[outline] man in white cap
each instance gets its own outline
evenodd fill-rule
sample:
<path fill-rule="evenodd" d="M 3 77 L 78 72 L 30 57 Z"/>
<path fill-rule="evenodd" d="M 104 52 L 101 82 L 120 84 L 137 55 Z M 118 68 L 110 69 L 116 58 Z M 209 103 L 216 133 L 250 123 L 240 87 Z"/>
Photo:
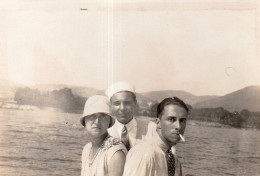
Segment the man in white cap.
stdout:
<path fill-rule="evenodd" d="M 147 119 L 135 118 L 134 116 L 135 108 L 137 104 L 135 89 L 132 85 L 126 82 L 117 82 L 109 87 L 106 92 L 111 104 L 112 114 L 116 119 L 115 123 L 112 127 L 108 129 L 109 134 L 114 137 L 120 139 L 125 145 L 128 150 L 134 146 L 147 138 L 152 137 L 156 132 L 156 123 L 152 122 Z"/>

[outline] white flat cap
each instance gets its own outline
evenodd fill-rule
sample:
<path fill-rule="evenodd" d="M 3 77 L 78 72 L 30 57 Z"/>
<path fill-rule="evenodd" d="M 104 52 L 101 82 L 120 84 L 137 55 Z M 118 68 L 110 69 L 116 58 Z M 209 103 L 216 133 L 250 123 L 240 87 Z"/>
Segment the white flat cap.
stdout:
<path fill-rule="evenodd" d="M 132 85 L 126 82 L 116 82 L 107 89 L 106 94 L 108 96 L 109 100 L 110 100 L 112 96 L 116 93 L 123 91 L 127 91 L 131 92 L 135 94 L 135 87 Z"/>
<path fill-rule="evenodd" d="M 96 113 L 103 113 L 108 115 L 111 119 L 111 124 L 113 121 L 113 119 L 111 115 L 110 103 L 107 97 L 102 95 L 96 95 L 89 97 L 86 102 L 84 109 L 83 114 L 80 119 L 81 124 L 84 126 L 85 126 L 85 121 L 83 120 L 87 117 Z M 106 117 L 105 115 L 104 117 Z"/>

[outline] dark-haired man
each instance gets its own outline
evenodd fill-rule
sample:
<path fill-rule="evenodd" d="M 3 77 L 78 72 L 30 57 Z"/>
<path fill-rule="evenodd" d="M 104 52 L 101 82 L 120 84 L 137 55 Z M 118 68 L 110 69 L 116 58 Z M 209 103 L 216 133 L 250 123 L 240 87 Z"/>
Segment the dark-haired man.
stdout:
<path fill-rule="evenodd" d="M 132 148 L 128 154 L 124 170 L 124 176 L 169 176 L 181 176 L 182 174 L 181 165 L 176 155 L 171 152 L 171 147 L 176 145 L 179 141 L 184 132 L 186 125 L 186 121 L 188 114 L 188 109 L 186 105 L 183 101 L 176 97 L 172 98 L 166 98 L 158 105 L 157 112 L 158 121 L 157 122 L 157 134 L 150 140 L 139 144 Z"/>
<path fill-rule="evenodd" d="M 117 82 L 109 87 L 106 92 L 111 104 L 112 114 L 116 119 L 115 123 L 112 127 L 108 129 L 109 134 L 114 137 L 120 139 L 125 145 L 127 149 L 131 148 L 148 137 L 151 138 L 156 132 L 156 124 L 146 119 L 136 118 L 134 116 L 135 109 L 137 104 L 135 90 L 134 86 L 126 82 Z"/>

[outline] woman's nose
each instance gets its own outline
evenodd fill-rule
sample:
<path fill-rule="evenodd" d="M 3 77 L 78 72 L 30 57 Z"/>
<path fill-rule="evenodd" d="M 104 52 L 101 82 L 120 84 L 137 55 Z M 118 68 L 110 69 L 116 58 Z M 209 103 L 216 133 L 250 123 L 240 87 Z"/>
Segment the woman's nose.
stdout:
<path fill-rule="evenodd" d="M 94 121 L 95 124 L 98 124 L 100 122 L 100 118 L 98 116 Z"/>

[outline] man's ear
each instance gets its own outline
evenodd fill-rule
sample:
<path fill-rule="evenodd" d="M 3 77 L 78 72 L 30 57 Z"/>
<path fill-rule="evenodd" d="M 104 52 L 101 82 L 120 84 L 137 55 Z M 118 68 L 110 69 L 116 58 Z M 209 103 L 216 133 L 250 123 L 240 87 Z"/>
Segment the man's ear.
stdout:
<path fill-rule="evenodd" d="M 160 119 L 158 117 L 156 120 L 157 128 L 160 129 L 161 129 Z"/>

